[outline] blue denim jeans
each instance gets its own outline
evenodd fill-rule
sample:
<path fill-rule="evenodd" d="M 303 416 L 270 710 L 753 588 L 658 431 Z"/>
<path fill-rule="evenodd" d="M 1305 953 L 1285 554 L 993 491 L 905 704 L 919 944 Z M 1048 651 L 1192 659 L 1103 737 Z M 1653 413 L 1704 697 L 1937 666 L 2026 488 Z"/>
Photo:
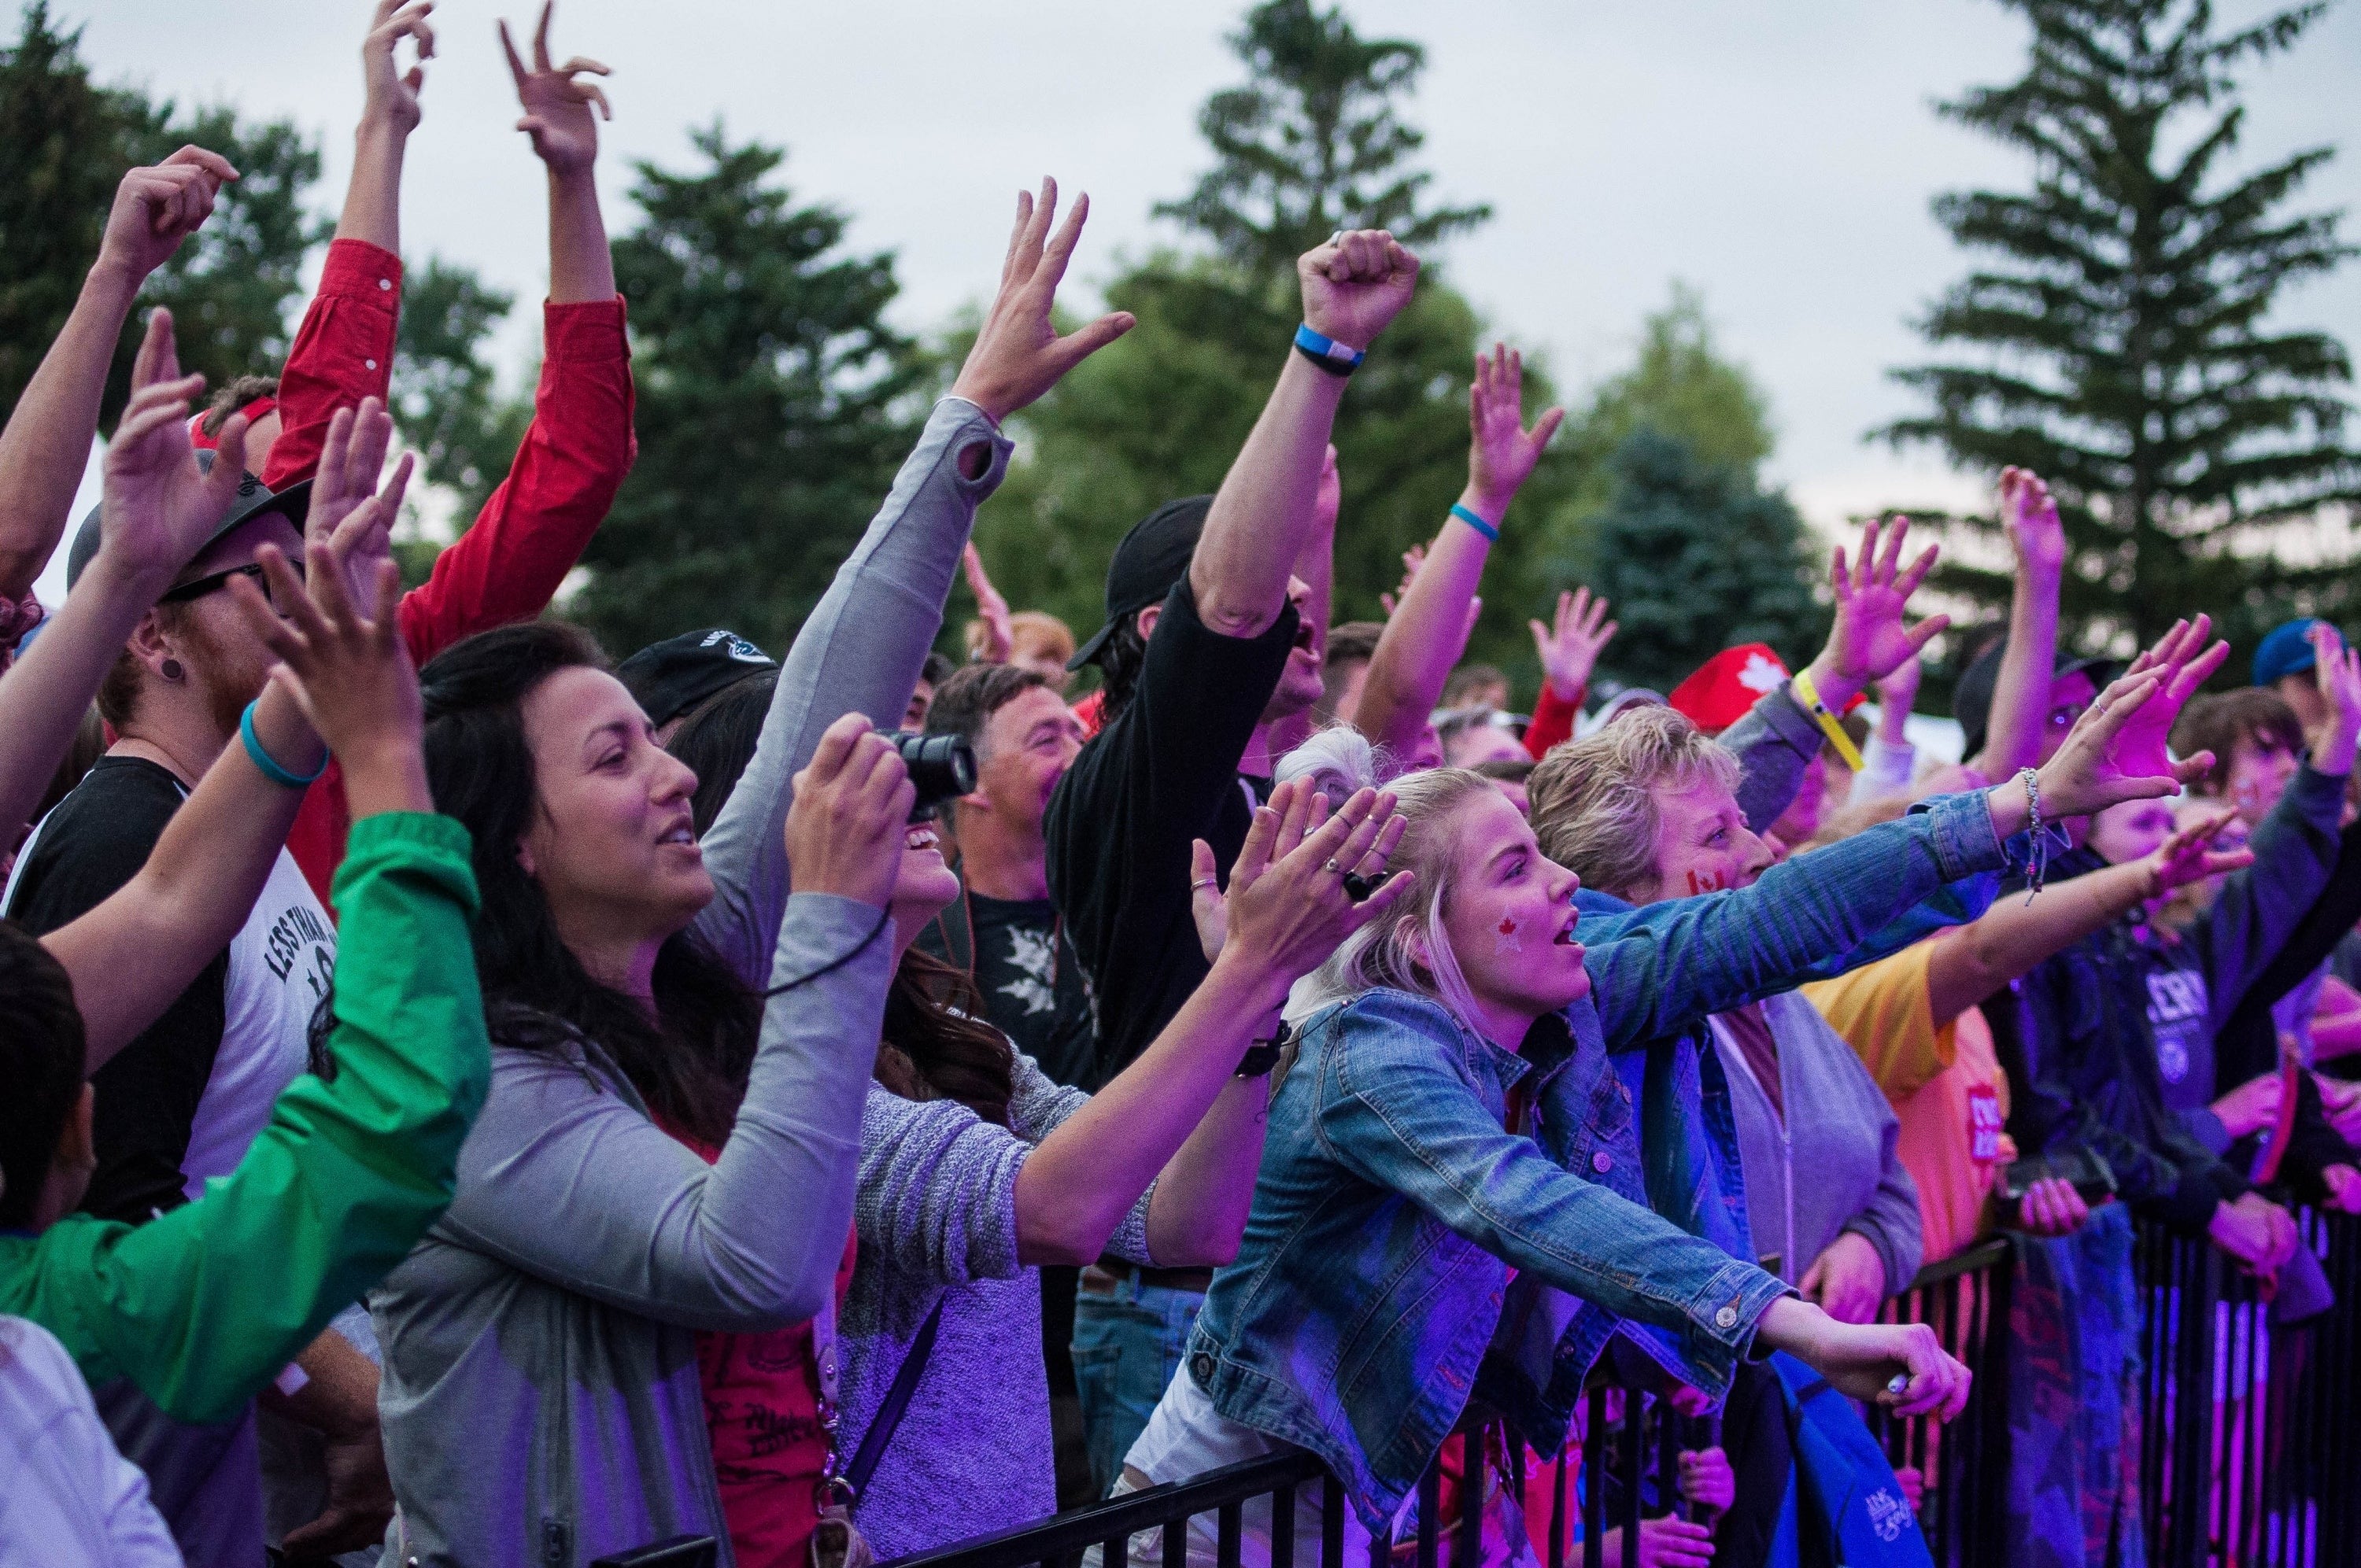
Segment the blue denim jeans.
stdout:
<path fill-rule="evenodd" d="M 1117 1281 L 1111 1295 L 1082 1288 L 1076 1295 L 1072 1357 L 1093 1482 L 1098 1497 L 1107 1497 L 1120 1474 L 1124 1458 L 1139 1436 L 1184 1357 L 1190 1335 L 1205 1298 L 1202 1294 L 1139 1284 L 1136 1277 Z"/>

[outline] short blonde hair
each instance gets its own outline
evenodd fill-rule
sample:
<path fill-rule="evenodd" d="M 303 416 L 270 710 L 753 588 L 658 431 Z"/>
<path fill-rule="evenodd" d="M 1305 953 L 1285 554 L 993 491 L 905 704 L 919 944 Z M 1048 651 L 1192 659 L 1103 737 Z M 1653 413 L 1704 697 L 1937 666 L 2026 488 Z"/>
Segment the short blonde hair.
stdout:
<path fill-rule="evenodd" d="M 1062 662 L 1071 657 L 1077 645 L 1073 631 L 1058 617 L 1037 609 L 1014 612 L 1009 619 L 1012 652 L 1030 647 L 1038 654 Z M 990 634 L 985 622 L 979 618 L 969 620 L 963 629 L 963 641 L 969 661 L 974 662 L 984 650 Z"/>
<path fill-rule="evenodd" d="M 1710 779 L 1734 791 L 1741 774 L 1737 758 L 1671 707 L 1649 706 L 1631 709 L 1589 738 L 1554 747 L 1536 768 L 1527 783 L 1532 826 L 1543 853 L 1599 892 L 1636 901 L 1654 895 L 1658 883 L 1657 843 L 1662 823 L 1655 797 L 1660 790 L 1683 788 L 1700 779 Z"/>

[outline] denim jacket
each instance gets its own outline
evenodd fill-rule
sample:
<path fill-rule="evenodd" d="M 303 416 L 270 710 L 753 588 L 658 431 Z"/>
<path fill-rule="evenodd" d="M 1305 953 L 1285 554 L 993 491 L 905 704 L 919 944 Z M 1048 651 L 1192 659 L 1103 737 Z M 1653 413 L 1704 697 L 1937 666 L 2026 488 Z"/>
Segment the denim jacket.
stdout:
<path fill-rule="evenodd" d="M 1218 1272 L 1192 1337 L 1188 1370 L 1224 1416 L 1318 1453 L 1344 1481 L 1373 1531 L 1391 1517 L 1477 1389 L 1540 1444 L 1558 1442 L 1588 1367 L 1618 1328 L 1685 1381 L 1719 1396 L 1782 1283 L 1749 1263 L 1736 1135 L 1727 1097 L 1700 1094 L 1698 1054 L 1672 1048 L 1703 1017 L 1785 988 L 1825 954 L 1848 950 L 1943 883 L 2003 863 L 1982 795 L 1927 802 L 1910 816 L 1773 869 L 1752 887 L 1584 922 L 1592 996 L 1538 1024 L 1521 1052 L 1501 1050 L 1423 997 L 1381 988 L 1316 1014 L 1304 1025 L 1299 1058 L 1278 1091 L 1251 1212 L 1237 1258 Z M 1511 1089 L 1531 1120 L 1510 1131 Z"/>

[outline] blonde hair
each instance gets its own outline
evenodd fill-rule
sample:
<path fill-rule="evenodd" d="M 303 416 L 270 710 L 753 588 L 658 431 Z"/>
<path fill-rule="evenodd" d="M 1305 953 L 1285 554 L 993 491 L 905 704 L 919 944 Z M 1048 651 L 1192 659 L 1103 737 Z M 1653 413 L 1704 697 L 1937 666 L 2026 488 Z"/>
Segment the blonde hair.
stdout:
<path fill-rule="evenodd" d="M 1741 773 L 1736 757 L 1669 707 L 1642 707 L 1626 711 L 1616 722 L 1585 739 L 1554 748 L 1535 769 L 1527 784 L 1532 825 L 1543 853 L 1599 892 L 1636 901 L 1654 894 L 1658 883 L 1657 842 L 1662 824 L 1655 794 L 1710 778 L 1734 792 Z"/>
<path fill-rule="evenodd" d="M 1461 837 L 1456 827 L 1462 807 L 1472 798 L 1499 796 L 1490 780 L 1464 769 L 1433 769 L 1405 776 L 1391 784 L 1407 828 L 1385 866 L 1388 874 L 1408 869 L 1416 876 L 1415 888 L 1387 916 L 1355 934 L 1304 983 L 1305 1013 L 1382 986 L 1411 992 L 1437 1001 L 1470 1029 L 1478 1031 L 1473 997 L 1444 928 L 1444 919 L 1455 880 Z"/>
<path fill-rule="evenodd" d="M 1031 647 L 1038 654 L 1061 662 L 1072 656 L 1077 645 L 1073 632 L 1060 619 L 1043 611 L 1025 610 L 1013 613 L 1009 619 L 1012 653 Z M 963 630 L 963 639 L 969 662 L 974 662 L 984 650 L 991 632 L 981 618 L 969 620 Z"/>

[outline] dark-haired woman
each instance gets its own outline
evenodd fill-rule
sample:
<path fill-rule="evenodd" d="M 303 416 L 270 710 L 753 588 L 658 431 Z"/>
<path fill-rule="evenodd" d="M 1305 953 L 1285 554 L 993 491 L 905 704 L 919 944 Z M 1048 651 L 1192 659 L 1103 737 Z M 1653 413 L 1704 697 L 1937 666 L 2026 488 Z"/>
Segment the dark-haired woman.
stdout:
<path fill-rule="evenodd" d="M 1114 317 L 1060 339 L 1048 326 L 1055 286 L 1079 232 L 1079 213 L 1051 236 L 1051 201 L 1021 200 L 998 296 L 950 397 L 938 406 L 881 511 L 796 640 L 746 773 L 702 843 L 690 826 L 694 775 L 657 747 L 651 725 L 585 637 L 552 624 L 508 628 L 453 647 L 425 669 L 428 763 L 438 807 L 470 828 L 483 905 L 474 941 L 495 1047 L 491 1097 L 461 1158 L 456 1201 L 371 1303 L 387 1356 L 381 1401 L 388 1461 L 400 1503 L 390 1560 L 406 1564 L 577 1564 L 675 1533 L 716 1535 L 733 1563 L 705 1432 L 694 1332 L 769 1330 L 812 1315 L 827 1299 L 851 1215 L 858 1121 L 897 940 L 885 908 L 901 856 L 909 791 L 898 761 L 859 716 L 900 714 L 934 635 L 976 506 L 999 479 L 1008 449 L 996 423 L 1129 323 Z M 657 1120 L 720 1146 L 709 1167 Z"/>

